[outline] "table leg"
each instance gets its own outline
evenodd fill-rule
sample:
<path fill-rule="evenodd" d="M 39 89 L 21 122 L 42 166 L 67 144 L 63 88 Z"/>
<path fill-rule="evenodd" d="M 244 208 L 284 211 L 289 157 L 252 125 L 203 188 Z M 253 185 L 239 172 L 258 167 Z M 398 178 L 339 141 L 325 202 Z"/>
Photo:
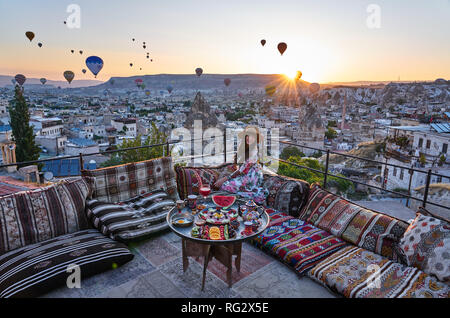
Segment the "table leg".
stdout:
<path fill-rule="evenodd" d="M 185 272 L 186 271 L 189 265 L 188 254 L 187 256 L 186 245 L 186 241 L 183 237 L 182 242 L 182 254 L 183 272 Z"/>
<path fill-rule="evenodd" d="M 206 248 L 206 251 L 204 259 L 203 275 L 202 280 L 202 286 L 201 290 L 203 291 L 204 289 L 206 274 L 207 269 L 210 257 L 211 247 L 209 244 Z"/>
<path fill-rule="evenodd" d="M 233 254 L 236 255 L 235 264 L 235 266 L 238 272 L 240 272 L 241 259 L 242 243 L 243 242 L 239 242 L 239 243 L 234 244 L 233 248 L 234 248 Z"/>

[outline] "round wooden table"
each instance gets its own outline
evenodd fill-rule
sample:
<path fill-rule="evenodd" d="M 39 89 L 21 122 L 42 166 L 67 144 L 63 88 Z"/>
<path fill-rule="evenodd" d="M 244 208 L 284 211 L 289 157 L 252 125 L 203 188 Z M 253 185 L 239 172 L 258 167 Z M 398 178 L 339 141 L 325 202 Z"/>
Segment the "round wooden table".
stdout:
<path fill-rule="evenodd" d="M 185 214 L 192 216 L 192 211 L 187 207 L 183 208 L 180 213 L 176 206 L 169 211 L 166 218 L 169 226 L 174 233 L 182 238 L 182 251 L 183 271 L 185 272 L 189 265 L 188 257 L 204 257 L 203 273 L 202 280 L 202 291 L 204 288 L 207 267 L 210 260 L 215 258 L 227 268 L 227 283 L 230 288 L 232 285 L 232 264 L 233 256 L 236 256 L 235 262 L 235 266 L 238 272 L 240 271 L 241 254 L 243 241 L 253 238 L 262 233 L 267 227 L 269 223 L 269 215 L 264 211 L 260 216 L 261 224 L 257 232 L 254 232 L 250 235 L 243 236 L 241 233 L 245 228 L 241 217 L 237 218 L 240 223 L 240 227 L 236 231 L 236 238 L 225 240 L 212 240 L 192 237 L 191 232 L 192 228 L 196 224 L 186 227 L 175 226 L 172 222 L 172 218 L 178 216 Z M 238 210 L 237 204 L 234 204 L 231 208 Z M 215 205 L 212 203 L 207 203 L 208 208 Z"/>

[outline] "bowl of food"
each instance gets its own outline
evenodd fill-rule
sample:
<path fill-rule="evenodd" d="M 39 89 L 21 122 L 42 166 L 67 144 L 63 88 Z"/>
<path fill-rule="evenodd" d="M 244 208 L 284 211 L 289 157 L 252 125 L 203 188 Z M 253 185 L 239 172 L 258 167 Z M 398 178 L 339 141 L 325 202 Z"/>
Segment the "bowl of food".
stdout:
<path fill-rule="evenodd" d="M 179 215 L 172 217 L 172 224 L 177 227 L 187 227 L 191 226 L 193 222 L 193 218 L 189 216 L 183 215 L 177 216 Z"/>

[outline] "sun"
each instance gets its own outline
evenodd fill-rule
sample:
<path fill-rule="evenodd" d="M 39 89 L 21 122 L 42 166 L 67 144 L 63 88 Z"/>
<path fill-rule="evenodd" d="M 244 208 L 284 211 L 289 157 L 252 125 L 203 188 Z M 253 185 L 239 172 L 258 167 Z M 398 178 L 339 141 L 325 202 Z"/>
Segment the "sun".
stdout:
<path fill-rule="evenodd" d="M 297 70 L 288 70 L 290 71 L 285 71 L 284 74 L 287 78 L 291 80 L 295 80 L 297 75 Z"/>

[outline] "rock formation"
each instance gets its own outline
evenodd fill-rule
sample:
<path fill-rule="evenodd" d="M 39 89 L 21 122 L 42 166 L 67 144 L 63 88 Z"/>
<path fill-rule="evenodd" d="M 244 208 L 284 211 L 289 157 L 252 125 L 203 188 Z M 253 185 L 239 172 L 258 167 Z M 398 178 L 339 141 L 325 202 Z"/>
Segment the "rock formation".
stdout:
<path fill-rule="evenodd" d="M 215 114 L 211 110 L 210 106 L 203 97 L 199 91 L 195 97 L 194 101 L 192 105 L 191 111 L 188 115 L 185 122 L 185 127 L 189 129 L 193 128 L 194 122 L 196 120 L 201 120 L 203 129 L 211 127 L 217 127 L 218 123 L 218 120 Z"/>

